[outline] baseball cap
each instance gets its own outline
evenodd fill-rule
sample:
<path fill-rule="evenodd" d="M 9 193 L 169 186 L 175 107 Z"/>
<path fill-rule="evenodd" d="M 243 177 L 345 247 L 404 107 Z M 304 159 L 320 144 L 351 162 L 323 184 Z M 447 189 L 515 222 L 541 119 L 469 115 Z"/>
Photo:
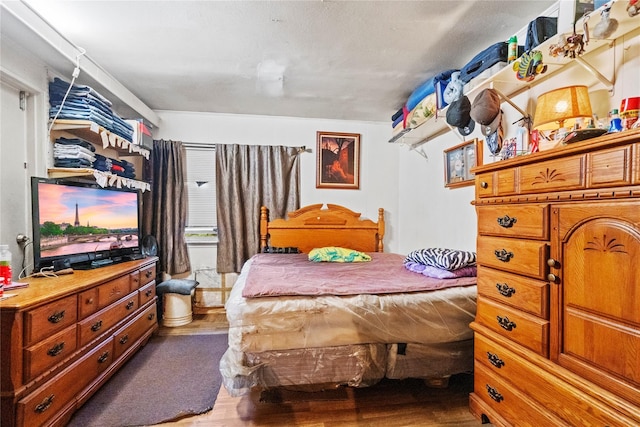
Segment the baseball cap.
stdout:
<path fill-rule="evenodd" d="M 472 119 L 477 122 L 480 126 L 481 133 L 486 136 L 493 134 L 497 129 L 501 121 L 502 117 L 500 97 L 496 90 L 490 88 L 482 90 L 475 98 L 469 113 Z"/>
<path fill-rule="evenodd" d="M 473 132 L 475 125 L 474 121 L 471 119 L 470 114 L 471 105 L 467 96 L 462 96 L 450 104 L 446 112 L 446 120 L 449 125 L 457 127 L 459 132 L 462 136 L 466 136 Z"/>

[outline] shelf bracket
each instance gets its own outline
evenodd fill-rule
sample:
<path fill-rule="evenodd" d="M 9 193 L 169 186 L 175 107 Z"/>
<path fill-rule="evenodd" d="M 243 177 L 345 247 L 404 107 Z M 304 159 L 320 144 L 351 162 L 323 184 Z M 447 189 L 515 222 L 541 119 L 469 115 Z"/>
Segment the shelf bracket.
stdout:
<path fill-rule="evenodd" d="M 494 88 L 493 88 L 498 94 L 502 100 L 508 103 L 524 117 L 525 119 L 529 120 L 530 118 L 529 114 L 528 114 L 518 106 L 508 97 L 498 90 Z"/>
<path fill-rule="evenodd" d="M 582 66 L 601 82 L 607 89 L 611 93 L 613 93 L 614 83 L 603 75 L 594 67 L 583 59 L 584 58 L 577 56 L 579 57 L 574 58 L 576 62 Z"/>

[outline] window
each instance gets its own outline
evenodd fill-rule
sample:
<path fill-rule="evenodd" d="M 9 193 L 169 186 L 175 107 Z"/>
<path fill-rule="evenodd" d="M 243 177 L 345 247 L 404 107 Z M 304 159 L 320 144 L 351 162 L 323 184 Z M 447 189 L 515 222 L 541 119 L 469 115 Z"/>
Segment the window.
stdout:
<path fill-rule="evenodd" d="M 185 144 L 186 160 L 186 177 L 188 193 L 188 214 L 185 234 L 188 243 L 203 242 L 209 242 L 217 239 L 217 230 L 215 178 L 215 146 L 210 144 Z"/>

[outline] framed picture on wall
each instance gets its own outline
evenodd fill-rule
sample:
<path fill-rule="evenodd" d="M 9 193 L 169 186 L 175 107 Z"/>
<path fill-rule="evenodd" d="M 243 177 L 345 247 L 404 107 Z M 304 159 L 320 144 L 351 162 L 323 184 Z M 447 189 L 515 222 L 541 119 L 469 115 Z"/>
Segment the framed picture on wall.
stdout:
<path fill-rule="evenodd" d="M 317 131 L 317 167 L 316 188 L 351 189 L 359 189 L 360 140 L 360 134 L 350 133 L 340 133 Z"/>
<path fill-rule="evenodd" d="M 482 158 L 482 146 L 478 142 L 478 138 L 461 143 L 444 151 L 444 159 L 445 187 L 450 188 L 455 188 L 465 186 L 473 185 L 475 177 L 471 170 L 472 168 L 481 164 Z"/>

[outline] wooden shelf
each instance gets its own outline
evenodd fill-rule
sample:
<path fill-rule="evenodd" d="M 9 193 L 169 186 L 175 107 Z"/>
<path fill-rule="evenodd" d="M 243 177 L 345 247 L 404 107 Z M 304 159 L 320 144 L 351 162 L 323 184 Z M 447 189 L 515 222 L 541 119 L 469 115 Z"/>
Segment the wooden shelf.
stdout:
<path fill-rule="evenodd" d="M 610 46 L 614 40 L 640 28 L 640 17 L 629 17 L 626 8 L 626 2 L 616 1 L 611 6 L 610 18 L 618 20 L 618 27 L 614 33 L 606 39 L 590 39 L 585 47 L 585 52 L 579 57 L 575 59 L 567 57 L 554 57 L 549 54 L 549 46 L 558 43 L 561 33 L 552 37 L 534 49 L 543 52 L 544 58 L 543 62 L 547 67 L 547 71 L 539 75 L 531 82 L 518 80 L 510 63 L 489 78 L 478 81 L 473 80 L 465 86 L 464 94 L 472 101 L 477 93 L 486 88 L 493 87 L 507 97 L 513 97 L 525 91 L 550 78 L 570 64 L 576 62 L 590 71 L 606 86 L 612 88 L 614 82 L 609 81 L 590 66 L 587 60 L 590 54 L 605 46 Z M 395 143 L 402 143 L 414 148 L 427 142 L 432 139 L 445 133 L 452 129 L 446 122 L 446 108 L 438 110 L 434 116 L 415 128 L 405 129 L 391 138 L 388 142 Z M 601 13 L 605 5 L 587 16 L 589 28 L 593 29 L 601 19 Z M 582 30 L 583 18 L 576 23 L 576 28 Z"/>
<path fill-rule="evenodd" d="M 56 120 L 53 125 L 52 130 L 52 139 L 59 137 L 58 133 L 65 132 L 69 132 L 89 142 L 105 149 L 113 149 L 121 155 L 135 156 L 142 156 L 149 161 L 150 150 L 123 138 L 108 130 L 92 121 L 84 120 Z"/>
<path fill-rule="evenodd" d="M 48 169 L 48 176 L 51 178 L 79 178 L 84 177 L 95 180 L 100 186 L 105 187 L 127 188 L 138 189 L 143 191 L 150 191 L 150 184 L 146 182 L 124 177 L 108 172 L 101 171 L 90 168 L 65 168 L 55 167 Z"/>

